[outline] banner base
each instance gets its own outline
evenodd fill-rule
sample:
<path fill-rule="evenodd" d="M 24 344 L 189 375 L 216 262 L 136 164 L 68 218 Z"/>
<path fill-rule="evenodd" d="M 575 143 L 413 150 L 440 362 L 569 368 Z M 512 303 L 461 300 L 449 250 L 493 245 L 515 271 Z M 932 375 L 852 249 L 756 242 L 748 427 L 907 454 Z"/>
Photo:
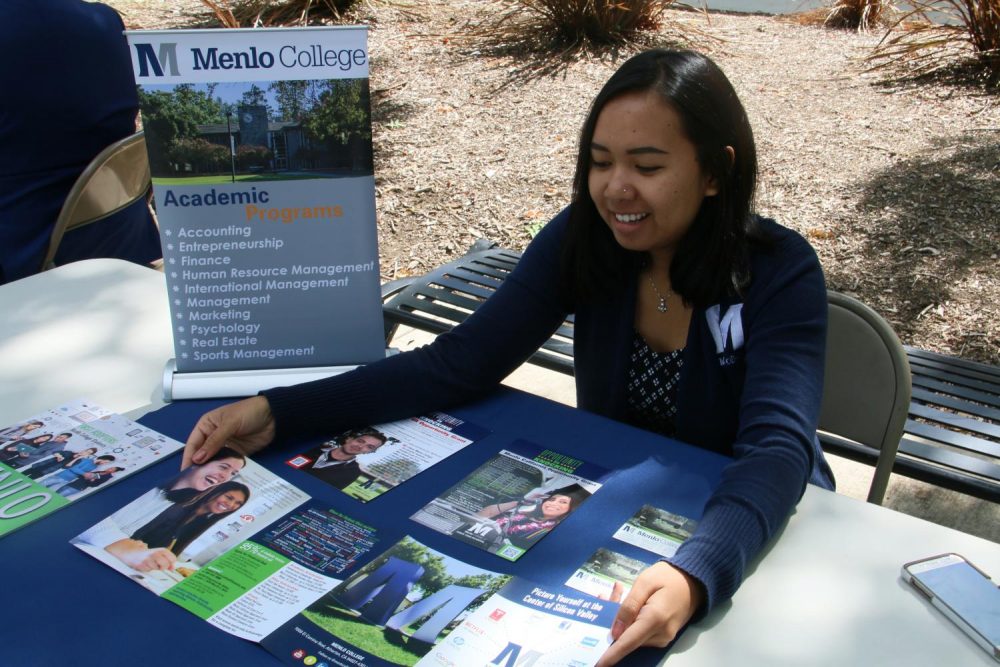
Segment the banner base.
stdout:
<path fill-rule="evenodd" d="M 165 366 L 162 385 L 164 401 L 170 402 L 174 400 L 239 397 L 252 396 L 263 390 L 275 387 L 292 385 L 333 376 L 354 369 L 357 365 L 294 368 L 195 372 L 177 372 L 175 359 L 169 359 Z M 395 348 L 386 349 L 387 356 L 399 352 Z"/>

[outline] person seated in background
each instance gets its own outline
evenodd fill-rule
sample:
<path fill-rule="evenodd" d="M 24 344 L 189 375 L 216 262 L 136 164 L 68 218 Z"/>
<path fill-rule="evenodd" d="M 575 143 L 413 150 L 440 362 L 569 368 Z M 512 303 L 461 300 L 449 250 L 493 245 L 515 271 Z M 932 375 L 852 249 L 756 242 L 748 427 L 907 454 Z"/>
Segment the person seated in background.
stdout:
<path fill-rule="evenodd" d="M 114 9 L 102 4 L 71 0 L 4 0 L 0 5 L 0 57 L 6 64 L 0 71 L 0 86 L 7 98 L 0 108 L 0 284 L 39 272 L 48 246 L 51 231 L 67 194 L 88 163 L 105 147 L 137 131 L 138 98 L 122 21 Z M 56 265 L 96 257 L 115 257 L 146 265 L 162 257 L 158 231 L 146 201 L 140 201 L 98 222 L 70 231 L 64 236 L 55 259 Z"/>

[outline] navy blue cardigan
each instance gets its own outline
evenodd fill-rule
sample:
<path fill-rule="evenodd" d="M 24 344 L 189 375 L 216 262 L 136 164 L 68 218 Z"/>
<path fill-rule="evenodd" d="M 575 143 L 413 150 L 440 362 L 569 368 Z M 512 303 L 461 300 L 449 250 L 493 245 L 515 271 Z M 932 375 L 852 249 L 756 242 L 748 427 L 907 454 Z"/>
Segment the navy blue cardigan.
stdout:
<path fill-rule="evenodd" d="M 801 236 L 766 219 L 762 229 L 775 239 L 770 249 L 754 251 L 751 258 L 752 281 L 741 303 L 734 299 L 693 313 L 678 392 L 677 439 L 733 457 L 708 502 L 696 532 L 669 561 L 703 582 L 707 595 L 704 612 L 731 596 L 741 583 L 745 569 L 788 516 L 810 481 L 832 489 L 832 477 L 815 437 L 823 383 L 827 306 L 823 275 L 815 252 Z M 321 434 L 447 408 L 488 392 L 541 345 L 565 319 L 565 301 L 559 290 L 560 251 L 569 216 L 565 210 L 538 234 L 501 288 L 462 324 L 425 346 L 326 380 L 264 392 L 274 414 L 279 439 Z M 625 376 L 634 324 L 636 281 L 616 299 L 576 305 L 574 354 L 578 407 L 624 422 L 626 413 Z"/>

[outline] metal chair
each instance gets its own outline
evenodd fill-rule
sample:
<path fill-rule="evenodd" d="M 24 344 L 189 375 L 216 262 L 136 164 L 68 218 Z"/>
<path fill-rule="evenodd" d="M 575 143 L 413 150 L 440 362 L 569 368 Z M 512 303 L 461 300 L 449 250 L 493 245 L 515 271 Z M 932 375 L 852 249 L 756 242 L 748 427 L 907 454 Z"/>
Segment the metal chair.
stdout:
<path fill-rule="evenodd" d="M 139 132 L 113 143 L 98 154 L 79 176 L 67 196 L 53 227 L 47 251 L 39 270 L 43 271 L 54 267 L 54 260 L 65 233 L 75 228 L 96 222 L 125 208 L 147 195 L 151 187 L 151 176 L 143 132 Z"/>
<path fill-rule="evenodd" d="M 875 470 L 867 501 L 880 505 L 884 497 L 906 421 L 911 395 L 911 373 L 905 350 L 890 325 L 877 313 L 856 299 L 834 291 L 828 291 L 829 320 L 823 400 L 819 422 L 820 440 L 824 450 L 855 460 L 867 462 L 876 461 Z"/>

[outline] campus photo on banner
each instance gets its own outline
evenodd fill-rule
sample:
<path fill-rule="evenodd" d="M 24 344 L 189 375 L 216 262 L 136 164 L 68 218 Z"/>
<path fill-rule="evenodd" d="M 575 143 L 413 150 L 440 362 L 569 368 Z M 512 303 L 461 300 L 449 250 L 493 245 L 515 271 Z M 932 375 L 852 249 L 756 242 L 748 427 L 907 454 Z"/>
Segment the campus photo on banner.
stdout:
<path fill-rule="evenodd" d="M 363 26 L 291 29 L 136 31 L 127 32 L 139 94 L 168 285 L 177 371 L 189 372 L 315 367 L 366 363 L 384 356 L 376 225 L 366 30 Z"/>

